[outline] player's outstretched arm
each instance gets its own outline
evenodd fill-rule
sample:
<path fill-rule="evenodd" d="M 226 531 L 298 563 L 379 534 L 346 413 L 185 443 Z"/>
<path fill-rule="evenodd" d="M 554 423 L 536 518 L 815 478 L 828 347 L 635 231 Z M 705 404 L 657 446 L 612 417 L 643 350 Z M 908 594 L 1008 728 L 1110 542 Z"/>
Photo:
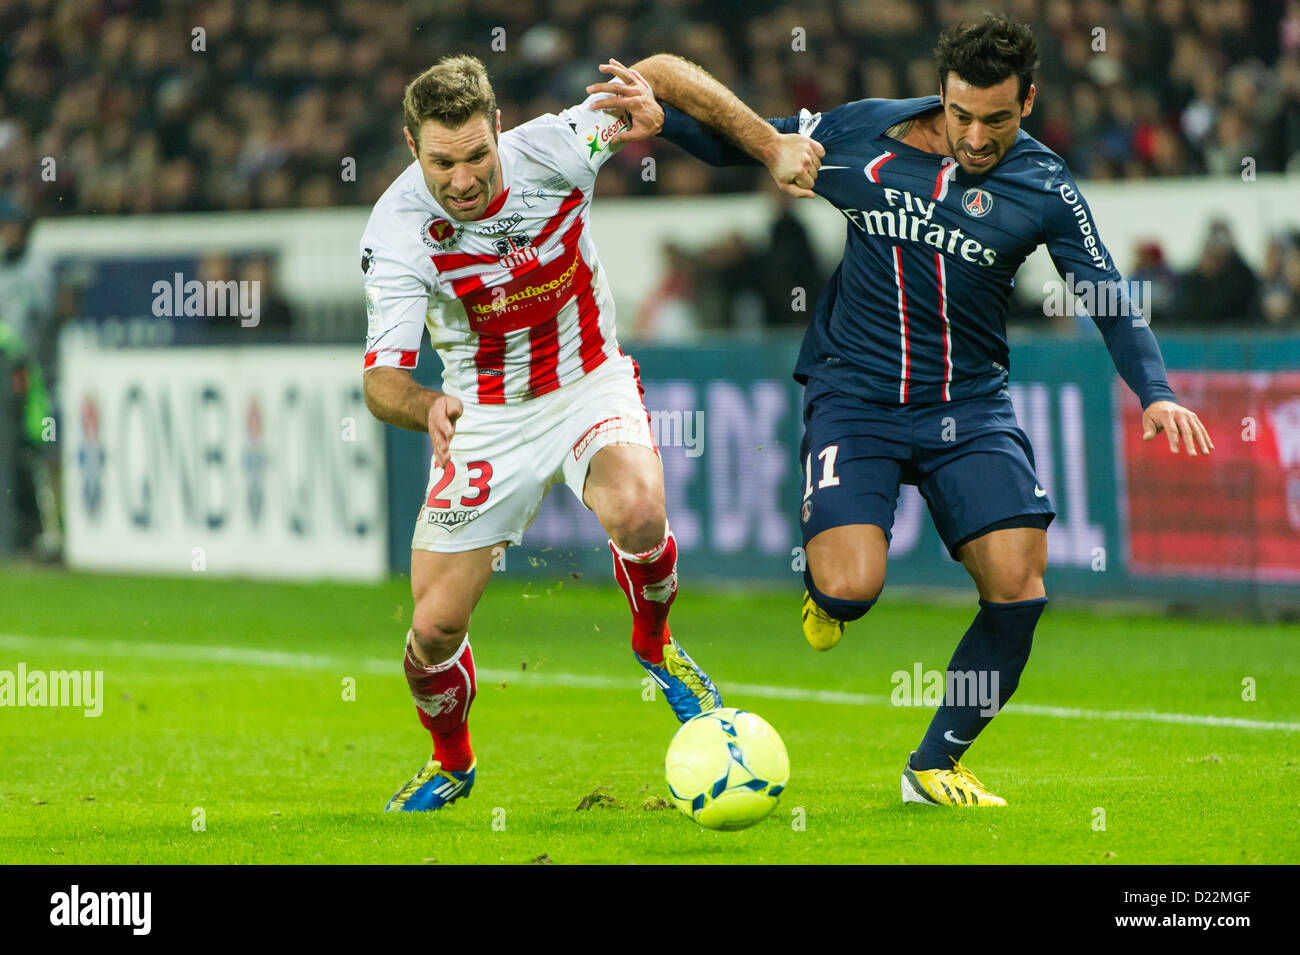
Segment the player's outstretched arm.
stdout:
<path fill-rule="evenodd" d="M 1142 420 L 1144 441 L 1152 441 L 1161 430 L 1166 434 L 1171 452 L 1177 454 L 1182 446 L 1190 456 L 1210 453 L 1214 446 L 1206 428 L 1196 413 L 1172 401 L 1162 400 L 1153 403 L 1144 410 Z"/>
<path fill-rule="evenodd" d="M 427 431 L 431 437 L 435 459 L 439 465 L 445 467 L 449 460 L 449 446 L 455 430 L 455 422 L 463 413 L 463 404 L 458 398 L 420 386 L 412 378 L 409 371 L 390 367 L 375 367 L 364 372 L 364 394 L 368 409 L 381 421 L 412 431 Z"/>
<path fill-rule="evenodd" d="M 718 165 L 741 161 L 747 156 L 765 165 L 782 190 L 799 197 L 810 197 L 825 148 L 815 140 L 792 132 L 784 132 L 762 118 L 702 68 L 682 58 L 667 54 L 655 54 L 627 68 L 613 59 L 598 69 L 621 79 L 624 83 L 593 84 L 587 88 L 588 93 L 609 92 L 616 97 L 602 102 L 602 108 L 626 108 L 632 118 L 632 129 L 621 134 L 623 142 L 647 138 L 661 131 L 699 157 Z M 700 131 L 684 128 L 678 116 L 657 119 L 650 113 L 639 124 L 636 110 L 643 105 L 644 96 L 630 89 L 640 76 L 653 90 L 653 98 L 672 106 L 701 125 L 721 133 L 739 147 L 739 156 L 701 141 Z M 678 119 L 677 133 L 684 138 L 697 140 L 695 150 L 663 127 L 672 118 Z"/>
<path fill-rule="evenodd" d="M 1117 316 L 1100 313 L 1093 315 L 1117 370 L 1143 402 L 1143 439 L 1149 442 L 1162 431 L 1166 434 L 1171 452 L 1176 453 L 1183 449 L 1190 456 L 1211 453 L 1214 446 L 1206 428 L 1195 412 L 1179 404 L 1171 397 L 1158 397 L 1173 394 L 1165 376 L 1164 364 L 1155 337 L 1144 320 L 1134 320 L 1131 307 L 1124 307 Z M 1113 278 L 1114 288 L 1122 290 L 1124 286 L 1118 278 Z M 1122 292 L 1112 297 L 1123 300 Z"/>
<path fill-rule="evenodd" d="M 1190 456 L 1211 453 L 1214 446 L 1206 428 L 1195 412 L 1177 403 L 1167 379 L 1164 361 L 1149 323 L 1151 303 L 1147 301 L 1148 315 L 1144 319 L 1129 295 L 1128 286 L 1100 238 L 1091 209 L 1078 191 L 1077 185 L 1062 167 L 1044 194 L 1046 204 L 1043 217 L 1045 240 L 1058 273 L 1067 284 L 1067 294 L 1074 295 L 1091 291 L 1089 309 L 1119 374 L 1141 402 L 1144 409 L 1142 420 L 1144 441 L 1151 441 L 1163 430 L 1173 454 L 1183 450 Z"/>

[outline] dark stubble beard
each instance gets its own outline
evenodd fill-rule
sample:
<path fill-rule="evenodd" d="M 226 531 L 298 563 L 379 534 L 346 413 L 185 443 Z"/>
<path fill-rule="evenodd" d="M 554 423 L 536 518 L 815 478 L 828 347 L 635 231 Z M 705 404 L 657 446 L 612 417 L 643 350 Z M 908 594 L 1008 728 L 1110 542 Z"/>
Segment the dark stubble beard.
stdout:
<path fill-rule="evenodd" d="M 966 171 L 973 174 L 986 174 L 998 164 L 1000 153 L 997 143 L 993 143 L 991 151 L 993 159 L 986 167 L 967 168 L 963 163 L 962 168 Z M 960 163 L 959 150 L 959 145 L 954 142 L 950 134 L 945 129 L 945 135 L 950 151 L 955 159 Z"/>

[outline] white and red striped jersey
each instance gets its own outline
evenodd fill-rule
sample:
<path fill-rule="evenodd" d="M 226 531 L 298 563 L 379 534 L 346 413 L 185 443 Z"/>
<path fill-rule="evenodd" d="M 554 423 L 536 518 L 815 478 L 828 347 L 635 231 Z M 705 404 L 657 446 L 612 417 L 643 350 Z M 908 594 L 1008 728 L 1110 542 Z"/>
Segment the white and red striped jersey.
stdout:
<path fill-rule="evenodd" d="M 512 403 L 541 395 L 582 377 L 620 351 L 615 334 L 615 306 L 587 224 L 597 171 L 615 150 L 607 142 L 625 126 L 625 118 L 591 108 L 607 94 L 599 94 L 558 114 L 547 114 L 500 134 L 498 144 L 503 190 L 477 221 L 459 222 L 436 203 L 417 163 L 412 162 L 376 203 L 361 241 L 368 328 L 365 366 L 415 367 L 424 327 L 444 364 L 442 390 L 465 401 L 489 404 Z"/>

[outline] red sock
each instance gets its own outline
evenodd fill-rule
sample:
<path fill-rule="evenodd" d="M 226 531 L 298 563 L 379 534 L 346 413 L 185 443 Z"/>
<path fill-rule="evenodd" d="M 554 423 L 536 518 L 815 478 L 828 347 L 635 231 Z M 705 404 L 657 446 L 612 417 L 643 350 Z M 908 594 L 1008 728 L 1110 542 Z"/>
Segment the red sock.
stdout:
<path fill-rule="evenodd" d="M 475 670 L 468 634 L 460 647 L 448 660 L 433 666 L 425 666 L 413 657 L 410 647 L 410 634 L 404 658 L 404 668 L 420 721 L 432 735 L 435 756 L 446 770 L 466 771 L 473 762 L 467 720 L 467 714 L 476 692 Z"/>
<path fill-rule="evenodd" d="M 661 663 L 663 658 L 662 648 L 672 636 L 667 625 L 668 612 L 677 592 L 677 547 L 671 529 L 666 529 L 665 540 L 649 551 L 639 554 L 626 554 L 609 541 L 614 559 L 615 578 L 627 597 L 633 614 L 632 646 L 639 657 L 651 663 Z"/>

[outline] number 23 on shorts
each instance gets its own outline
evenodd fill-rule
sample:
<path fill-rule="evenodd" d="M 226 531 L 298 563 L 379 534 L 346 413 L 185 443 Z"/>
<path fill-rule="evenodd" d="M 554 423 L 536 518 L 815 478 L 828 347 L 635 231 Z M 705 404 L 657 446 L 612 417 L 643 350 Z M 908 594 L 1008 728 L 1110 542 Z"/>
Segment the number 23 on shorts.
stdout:
<path fill-rule="evenodd" d="M 463 495 L 458 503 L 464 507 L 477 507 L 486 503 L 490 494 L 490 484 L 493 474 L 491 463 L 484 461 L 472 461 L 465 465 L 470 473 L 468 480 L 471 488 L 478 493 Z M 438 497 L 453 481 L 456 469 L 455 463 L 449 461 L 444 469 L 441 477 L 429 491 L 426 507 L 444 509 L 451 507 L 451 499 Z"/>

